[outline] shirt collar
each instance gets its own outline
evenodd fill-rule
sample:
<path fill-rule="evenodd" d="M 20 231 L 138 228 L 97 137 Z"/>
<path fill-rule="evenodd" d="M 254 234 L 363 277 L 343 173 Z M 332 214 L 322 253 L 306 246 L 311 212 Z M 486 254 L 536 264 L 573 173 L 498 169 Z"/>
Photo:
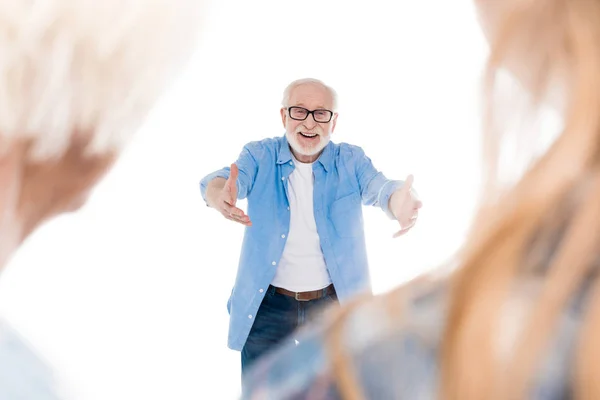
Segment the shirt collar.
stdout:
<path fill-rule="evenodd" d="M 292 160 L 292 156 L 287 138 L 286 137 L 284 133 L 283 139 L 279 153 L 277 161 L 277 164 L 284 164 L 291 161 Z"/>
<path fill-rule="evenodd" d="M 321 163 L 327 173 L 328 172 L 332 169 L 334 159 L 333 158 L 334 148 L 333 150 L 334 145 L 330 140 L 323 150 L 317 161 Z"/>

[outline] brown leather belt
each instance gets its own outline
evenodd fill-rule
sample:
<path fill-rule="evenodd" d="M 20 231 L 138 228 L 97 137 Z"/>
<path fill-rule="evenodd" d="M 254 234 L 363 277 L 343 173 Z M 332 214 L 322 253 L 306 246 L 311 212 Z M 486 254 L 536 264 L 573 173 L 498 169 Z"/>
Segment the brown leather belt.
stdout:
<path fill-rule="evenodd" d="M 322 289 L 312 291 L 300 292 L 296 292 L 290 291 L 286 289 L 278 287 L 274 287 L 276 292 L 285 295 L 295 298 L 298 301 L 309 301 L 319 299 L 326 296 L 330 295 L 335 294 L 335 290 L 333 284 L 330 285 Z"/>

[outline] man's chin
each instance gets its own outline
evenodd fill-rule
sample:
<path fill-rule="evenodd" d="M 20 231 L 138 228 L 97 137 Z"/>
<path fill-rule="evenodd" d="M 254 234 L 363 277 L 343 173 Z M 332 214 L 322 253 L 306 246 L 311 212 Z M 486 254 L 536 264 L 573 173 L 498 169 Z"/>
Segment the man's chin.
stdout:
<path fill-rule="evenodd" d="M 288 140 L 292 148 L 298 153 L 305 156 L 312 156 L 316 154 L 321 151 L 324 146 L 321 145 L 322 139 L 317 143 L 312 146 L 307 146 L 303 144 L 296 140 Z"/>
<path fill-rule="evenodd" d="M 322 149 L 322 147 L 318 146 L 319 147 L 306 148 L 302 146 L 292 146 L 293 149 L 299 154 L 303 156 L 313 156 L 319 153 Z"/>
<path fill-rule="evenodd" d="M 300 148 L 301 151 L 299 153 L 306 156 L 312 156 L 318 153 L 322 148 L 319 146 L 311 147 L 309 148 L 302 146 Z"/>

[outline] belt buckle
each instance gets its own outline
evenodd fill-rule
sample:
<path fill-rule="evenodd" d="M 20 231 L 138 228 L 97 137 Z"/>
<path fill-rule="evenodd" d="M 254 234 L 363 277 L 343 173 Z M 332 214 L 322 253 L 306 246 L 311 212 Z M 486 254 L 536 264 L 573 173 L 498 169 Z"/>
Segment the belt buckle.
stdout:
<path fill-rule="evenodd" d="M 305 302 L 310 301 L 310 299 L 301 299 L 297 296 L 302 292 L 296 292 L 294 298 L 295 296 L 296 301 L 300 301 Z"/>

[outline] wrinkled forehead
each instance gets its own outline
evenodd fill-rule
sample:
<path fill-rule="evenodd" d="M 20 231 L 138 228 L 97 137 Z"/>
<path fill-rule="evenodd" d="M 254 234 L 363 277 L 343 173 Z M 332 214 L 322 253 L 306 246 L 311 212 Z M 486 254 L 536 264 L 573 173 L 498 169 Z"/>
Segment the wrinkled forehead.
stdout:
<path fill-rule="evenodd" d="M 306 83 L 297 86 L 291 90 L 289 104 L 291 106 L 301 106 L 310 109 L 324 108 L 329 110 L 333 108 L 333 97 L 329 90 L 321 85 L 316 83 Z"/>

